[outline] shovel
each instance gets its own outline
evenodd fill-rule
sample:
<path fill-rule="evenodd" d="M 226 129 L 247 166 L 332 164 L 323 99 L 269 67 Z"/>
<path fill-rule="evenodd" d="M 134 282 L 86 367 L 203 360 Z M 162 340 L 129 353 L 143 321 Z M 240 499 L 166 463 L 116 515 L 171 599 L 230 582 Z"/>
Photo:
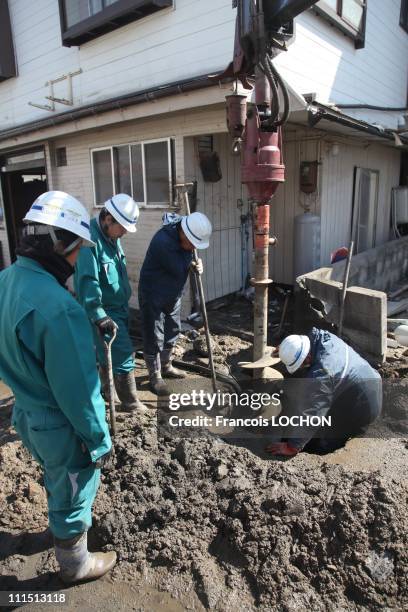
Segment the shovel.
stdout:
<path fill-rule="evenodd" d="M 112 362 L 111 346 L 116 337 L 116 329 L 115 329 L 110 340 L 109 341 L 103 340 L 106 363 L 107 363 L 108 381 L 108 399 L 110 415 L 110 421 L 111 427 L 112 437 L 115 437 L 117 432 L 116 422 L 115 405 L 115 395 Z"/>

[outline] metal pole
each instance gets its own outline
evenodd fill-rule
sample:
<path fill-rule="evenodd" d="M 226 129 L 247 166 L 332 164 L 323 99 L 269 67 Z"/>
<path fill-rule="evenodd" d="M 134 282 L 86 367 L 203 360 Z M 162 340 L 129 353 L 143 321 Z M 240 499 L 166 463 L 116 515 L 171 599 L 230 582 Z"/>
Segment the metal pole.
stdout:
<path fill-rule="evenodd" d="M 215 369 L 214 365 L 212 348 L 206 306 L 204 293 L 201 276 L 197 272 L 195 275 L 197 282 L 199 292 L 200 302 L 203 317 L 209 361 L 213 390 L 215 393 L 217 390 L 217 382 Z M 187 214 L 190 214 L 190 208 L 187 188 L 193 184 L 185 183 L 187 184 L 176 185 L 175 187 L 183 190 L 184 200 Z M 196 263 L 198 259 L 197 250 L 193 249 L 193 259 Z"/>
<path fill-rule="evenodd" d="M 353 239 L 350 243 L 349 248 L 346 264 L 342 290 L 339 319 L 338 331 L 338 335 L 341 339 L 342 335 L 344 315 L 345 301 L 347 289 L 349 278 L 350 268 L 353 251 L 354 245 Z"/>
<path fill-rule="evenodd" d="M 272 282 L 269 278 L 269 220 L 270 208 L 269 204 L 261 203 L 254 208 L 255 246 L 255 278 L 251 279 L 251 283 L 255 288 L 254 311 L 254 338 L 253 361 L 255 362 L 264 357 L 267 344 L 268 320 L 268 287 Z M 263 378 L 263 369 L 254 370 L 254 378 Z"/>

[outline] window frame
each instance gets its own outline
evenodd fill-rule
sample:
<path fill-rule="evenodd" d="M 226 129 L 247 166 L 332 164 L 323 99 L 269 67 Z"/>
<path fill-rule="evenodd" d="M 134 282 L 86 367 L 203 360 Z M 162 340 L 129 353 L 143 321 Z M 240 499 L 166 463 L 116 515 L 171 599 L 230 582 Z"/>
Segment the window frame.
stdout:
<path fill-rule="evenodd" d="M 174 9 L 174 0 L 118 0 L 112 4 L 107 6 L 100 11 L 75 24 L 68 26 L 66 18 L 65 4 L 66 0 L 58 0 L 60 21 L 61 35 L 63 46 L 79 46 L 96 38 L 125 25 L 165 9 Z"/>
<path fill-rule="evenodd" d="M 6 80 L 17 76 L 17 69 L 14 49 L 13 36 L 8 5 L 8 0 L 0 0 L 0 54 L 2 58 L 0 66 L 0 83 Z"/>
<path fill-rule="evenodd" d="M 403 30 L 407 33 L 408 33 L 408 0 L 401 0 L 400 20 L 399 23 Z"/>
<path fill-rule="evenodd" d="M 360 166 L 354 166 L 354 177 L 353 196 L 351 222 L 351 235 L 354 242 L 354 254 L 356 255 L 365 251 L 359 249 L 359 231 L 360 199 L 361 179 L 363 172 L 367 172 L 376 177 L 376 185 L 375 200 L 373 216 L 372 245 L 364 250 L 369 250 L 376 247 L 377 241 L 378 218 L 380 193 L 380 185 L 381 173 L 379 169 L 367 168 Z"/>
<path fill-rule="evenodd" d="M 360 0 L 363 7 L 363 11 L 361 28 L 358 31 L 343 15 L 343 0 L 336 0 L 337 4 L 337 9 L 335 12 L 331 7 L 318 4 L 314 5 L 312 9 L 318 16 L 326 20 L 334 27 L 340 31 L 346 36 L 354 41 L 355 49 L 363 49 L 365 45 L 366 23 L 368 0 Z M 320 0 L 323 4 L 326 0 Z"/>
<path fill-rule="evenodd" d="M 142 147 L 143 184 L 144 202 L 136 200 L 140 208 L 147 209 L 165 209 L 175 206 L 174 201 L 174 165 L 175 163 L 173 151 L 174 137 L 169 136 L 164 138 L 136 141 L 114 144 L 107 146 L 90 148 L 90 154 L 94 208 L 103 208 L 104 203 L 96 203 L 96 191 L 93 153 L 97 151 L 103 151 L 110 150 L 111 167 L 113 191 L 112 196 L 117 194 L 116 188 L 114 160 L 114 148 L 126 146 L 128 147 L 130 163 L 130 181 L 133 198 L 133 180 L 131 147 L 137 145 Z M 146 167 L 145 162 L 145 145 L 157 143 L 161 143 L 167 141 L 168 165 L 169 189 L 169 198 L 168 203 L 148 203 L 146 199 L 147 195 Z"/>

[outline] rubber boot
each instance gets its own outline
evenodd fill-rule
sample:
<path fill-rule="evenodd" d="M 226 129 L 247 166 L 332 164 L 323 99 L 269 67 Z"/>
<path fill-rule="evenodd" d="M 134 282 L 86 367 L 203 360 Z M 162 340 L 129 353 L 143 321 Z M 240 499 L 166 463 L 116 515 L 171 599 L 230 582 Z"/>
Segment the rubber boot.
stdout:
<path fill-rule="evenodd" d="M 114 380 L 116 389 L 121 403 L 121 407 L 123 411 L 128 412 L 138 411 L 141 414 L 148 414 L 149 410 L 146 405 L 141 402 L 138 398 L 137 393 L 136 383 L 133 371 L 123 374 L 114 374 Z"/>
<path fill-rule="evenodd" d="M 67 540 L 63 539 L 54 538 L 55 554 L 60 567 L 59 576 L 64 583 L 69 584 L 86 581 L 94 580 L 104 575 L 116 565 L 117 558 L 116 552 L 104 552 L 90 553 L 87 548 L 87 533 L 85 532 Z"/>
<path fill-rule="evenodd" d="M 164 349 L 160 354 L 161 365 L 161 369 L 162 377 L 165 378 L 182 379 L 186 378 L 186 373 L 180 369 L 177 368 L 172 365 L 172 349 Z"/>
<path fill-rule="evenodd" d="M 99 373 L 101 384 L 101 392 L 104 399 L 107 403 L 109 400 L 109 383 L 108 370 L 106 366 L 99 366 Z M 114 386 L 114 400 L 115 404 L 119 404 L 120 402 L 119 398 L 116 391 Z"/>
<path fill-rule="evenodd" d="M 148 371 L 150 384 L 150 388 L 153 393 L 159 396 L 164 396 L 169 395 L 169 390 L 165 382 L 162 378 L 161 373 L 161 368 L 160 355 L 150 355 L 144 354 L 144 357 Z"/>

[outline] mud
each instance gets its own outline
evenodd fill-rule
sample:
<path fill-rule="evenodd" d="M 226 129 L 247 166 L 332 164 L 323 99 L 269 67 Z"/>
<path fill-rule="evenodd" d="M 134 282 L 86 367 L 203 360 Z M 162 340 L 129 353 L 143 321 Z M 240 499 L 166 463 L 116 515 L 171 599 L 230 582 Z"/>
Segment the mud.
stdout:
<path fill-rule="evenodd" d="M 154 421 L 148 426 L 130 417 L 116 444 L 115 466 L 105 473 L 95 508 L 94 528 L 91 532 L 91 546 L 118 550 L 120 561 L 110 581 L 102 581 L 100 589 L 116 594 L 122 592 L 124 581 L 136 585 L 154 610 L 178 609 L 257 610 L 355 610 L 403 609 L 408 603 L 406 579 L 408 566 L 406 484 L 400 480 L 396 466 L 406 465 L 408 441 L 384 441 L 382 452 L 391 451 L 395 463 L 390 469 L 380 461 L 366 472 L 359 469 L 358 449 L 354 453 L 355 466 L 330 464 L 337 454 L 324 458 L 303 454 L 288 462 L 271 461 L 256 455 L 246 448 L 231 446 L 218 439 L 178 440 L 170 438 L 158 442 Z M 36 588 L 59 589 L 47 526 L 45 498 L 38 469 L 18 441 L 2 439 L 0 487 L 7 494 L 0 508 L 1 524 L 1 589 Z M 168 593 L 170 598 L 162 607 L 146 587 Z M 74 600 L 86 597 L 88 586 L 72 591 Z M 34 496 L 27 494 L 31 486 Z"/>
<path fill-rule="evenodd" d="M 408 440 L 401 436 L 351 440 L 345 448 L 325 456 L 303 453 L 287 462 L 269 459 L 261 446 L 244 440 L 228 444 L 221 439 L 204 435 L 195 439 L 179 439 L 170 435 L 158 440 L 156 420 L 144 421 L 128 415 L 120 423 L 113 465 L 104 472 L 94 511 L 94 526 L 90 533 L 90 548 L 116 549 L 120 560 L 112 575 L 96 583 L 65 590 L 71 598 L 68 609 L 146 610 L 291 611 L 402 610 L 408 608 L 407 572 L 408 568 L 407 478 Z M 0 403 L 0 589 L 29 590 L 61 590 L 47 525 L 46 504 L 40 469 L 21 446 L 9 424 L 12 399 Z M 216 359 L 236 375 L 239 361 L 245 361 L 250 351 L 250 341 L 223 334 L 214 337 Z M 402 355 L 383 369 L 383 376 L 405 376 L 406 356 Z M 199 361 L 207 358 L 194 352 L 191 341 L 183 340 L 178 356 Z M 137 377 L 143 401 L 154 401 L 146 389 L 145 370 L 138 368 Z M 191 378 L 182 383 L 188 391 Z"/>

